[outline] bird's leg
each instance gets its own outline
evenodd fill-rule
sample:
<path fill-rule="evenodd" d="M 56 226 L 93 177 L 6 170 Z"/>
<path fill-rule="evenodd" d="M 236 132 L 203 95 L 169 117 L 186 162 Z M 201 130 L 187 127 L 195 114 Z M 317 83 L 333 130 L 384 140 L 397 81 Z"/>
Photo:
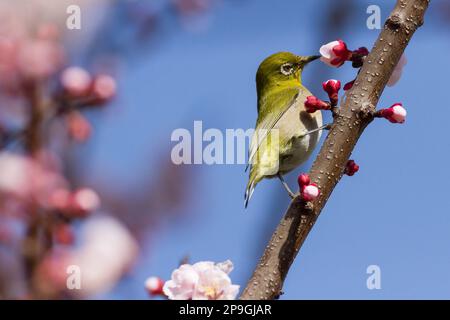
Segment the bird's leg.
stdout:
<path fill-rule="evenodd" d="M 317 128 L 306 132 L 301 135 L 301 137 L 303 137 L 316 132 L 323 130 L 330 130 L 331 128 L 331 124 L 325 124 L 327 125 L 323 125 Z"/>
<path fill-rule="evenodd" d="M 280 180 L 282 184 L 286 190 L 288 194 L 292 199 L 295 198 L 295 194 L 291 191 L 288 185 L 285 181 L 283 177 L 279 172 L 277 175 Z"/>

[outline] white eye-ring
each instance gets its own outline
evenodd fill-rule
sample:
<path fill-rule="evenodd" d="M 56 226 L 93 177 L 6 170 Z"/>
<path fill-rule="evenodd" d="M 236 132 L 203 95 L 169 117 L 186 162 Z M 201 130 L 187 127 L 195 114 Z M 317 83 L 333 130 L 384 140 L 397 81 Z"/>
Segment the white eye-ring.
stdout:
<path fill-rule="evenodd" d="M 294 72 L 294 68 L 292 64 L 290 63 L 284 63 L 281 67 L 280 69 L 281 73 L 287 76 L 290 75 Z"/>

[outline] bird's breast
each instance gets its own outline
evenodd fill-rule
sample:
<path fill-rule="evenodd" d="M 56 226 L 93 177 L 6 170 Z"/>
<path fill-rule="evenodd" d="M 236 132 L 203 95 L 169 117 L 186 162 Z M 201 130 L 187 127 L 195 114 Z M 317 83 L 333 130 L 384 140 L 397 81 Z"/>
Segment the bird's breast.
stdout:
<path fill-rule="evenodd" d="M 283 174 L 288 172 L 296 168 L 308 159 L 320 139 L 321 133 L 320 131 L 306 135 L 304 134 L 307 132 L 316 129 L 322 125 L 322 116 L 320 111 L 313 114 L 308 113 L 304 110 L 303 101 L 297 101 L 295 107 L 289 109 L 280 121 L 280 142 L 281 140 L 279 171 Z"/>

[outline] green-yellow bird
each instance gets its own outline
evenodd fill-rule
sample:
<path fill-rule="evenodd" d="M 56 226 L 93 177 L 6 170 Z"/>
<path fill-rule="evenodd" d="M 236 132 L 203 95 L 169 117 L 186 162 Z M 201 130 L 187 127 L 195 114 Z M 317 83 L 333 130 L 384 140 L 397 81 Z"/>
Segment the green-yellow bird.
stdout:
<path fill-rule="evenodd" d="M 250 172 L 245 194 L 245 206 L 246 208 L 256 186 L 262 179 L 278 177 L 292 198 L 294 195 L 283 179 L 283 175 L 296 168 L 306 161 L 320 139 L 322 124 L 322 115 L 320 110 L 313 113 L 306 113 L 304 105 L 306 97 L 312 95 L 302 84 L 301 75 L 304 67 L 310 62 L 321 56 L 300 56 L 287 52 L 280 52 L 270 56 L 261 63 L 256 74 L 257 96 L 257 106 L 258 116 L 255 131 L 250 145 L 249 158 Z"/>

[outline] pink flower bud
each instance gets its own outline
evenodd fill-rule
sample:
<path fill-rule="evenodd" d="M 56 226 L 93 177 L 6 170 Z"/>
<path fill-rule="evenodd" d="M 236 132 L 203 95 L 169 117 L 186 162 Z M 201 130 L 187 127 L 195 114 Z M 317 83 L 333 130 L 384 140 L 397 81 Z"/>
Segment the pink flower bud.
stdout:
<path fill-rule="evenodd" d="M 407 112 L 405 108 L 403 107 L 401 103 L 397 103 L 386 109 L 383 109 L 379 110 L 378 115 L 388 120 L 392 123 L 404 123 L 406 118 Z"/>
<path fill-rule="evenodd" d="M 90 75 L 86 70 L 79 67 L 69 67 L 62 72 L 60 79 L 61 83 L 63 87 L 69 94 L 77 97 L 86 95 L 91 87 L 92 79 Z"/>
<path fill-rule="evenodd" d="M 331 79 L 322 83 L 323 89 L 328 95 L 332 105 L 337 105 L 338 101 L 338 94 L 341 87 L 341 82 L 338 80 Z"/>
<path fill-rule="evenodd" d="M 309 113 L 313 113 L 317 111 L 318 110 L 328 110 L 330 109 L 330 105 L 326 102 L 321 100 L 314 96 L 308 96 L 304 104 L 305 106 L 306 111 Z"/>
<path fill-rule="evenodd" d="M 298 175 L 298 183 L 301 190 L 304 186 L 306 186 L 310 184 L 310 178 L 308 174 L 303 174 L 305 173 Z"/>
<path fill-rule="evenodd" d="M 149 277 L 145 282 L 145 287 L 149 294 L 153 296 L 158 295 L 164 295 L 163 290 L 164 283 L 162 279 L 158 277 Z"/>
<path fill-rule="evenodd" d="M 91 134 L 92 128 L 89 122 L 81 113 L 77 112 L 71 112 L 66 119 L 66 123 L 68 132 L 71 138 L 78 142 L 84 142 L 89 138 Z"/>
<path fill-rule="evenodd" d="M 344 64 L 345 61 L 350 60 L 351 56 L 352 56 L 352 52 L 348 50 L 346 44 L 341 40 L 337 40 L 326 44 L 322 46 L 319 51 L 322 56 L 321 61 L 331 66 L 335 67 L 339 67 Z"/>
<path fill-rule="evenodd" d="M 359 172 L 359 165 L 356 164 L 354 160 L 348 160 L 344 173 L 349 176 L 353 176 L 358 170 Z"/>
<path fill-rule="evenodd" d="M 67 189 L 59 188 L 61 189 L 57 189 L 51 193 L 50 197 L 48 202 L 50 206 L 56 209 L 61 211 L 65 211 L 69 208 L 71 196 L 71 194 Z"/>
<path fill-rule="evenodd" d="M 47 78 L 57 71 L 63 62 L 64 60 L 64 52 L 61 46 L 53 41 L 41 40 L 35 40 L 31 41 L 27 41 L 22 45 L 19 48 L 17 55 L 17 67 L 21 74 L 27 78 L 34 79 L 42 79 Z"/>
<path fill-rule="evenodd" d="M 93 86 L 93 93 L 96 98 L 103 102 L 107 100 L 110 100 L 116 93 L 117 87 L 116 82 L 113 77 L 106 75 L 99 75 L 99 76 L 95 78 Z"/>
<path fill-rule="evenodd" d="M 84 216 L 89 213 L 97 209 L 100 205 L 100 198 L 94 190 L 87 188 L 82 188 L 77 191 L 73 194 L 72 203 L 72 209 L 76 215 L 80 216 Z"/>
<path fill-rule="evenodd" d="M 314 184 L 310 184 L 304 187 L 301 191 L 302 198 L 306 201 L 312 201 L 316 199 L 320 194 L 320 191 L 316 184 L 312 183 Z"/>

